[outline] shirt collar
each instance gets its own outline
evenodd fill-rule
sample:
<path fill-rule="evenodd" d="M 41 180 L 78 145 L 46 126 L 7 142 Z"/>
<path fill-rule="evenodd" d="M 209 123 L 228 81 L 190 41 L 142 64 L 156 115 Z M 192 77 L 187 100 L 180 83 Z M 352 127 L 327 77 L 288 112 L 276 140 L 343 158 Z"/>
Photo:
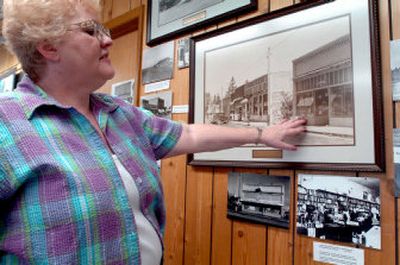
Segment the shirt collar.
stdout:
<path fill-rule="evenodd" d="M 24 110 L 25 114 L 28 119 L 31 119 L 34 114 L 36 110 L 42 106 L 54 106 L 58 108 L 67 109 L 72 108 L 72 106 L 62 104 L 55 99 L 49 95 L 42 89 L 38 86 L 28 77 L 24 76 L 18 86 L 16 90 L 17 92 L 21 93 L 21 100 Z M 118 106 L 113 100 L 111 96 L 103 94 L 91 94 L 90 100 L 91 108 L 96 111 L 101 110 L 108 113 L 112 112 L 118 108 Z"/>

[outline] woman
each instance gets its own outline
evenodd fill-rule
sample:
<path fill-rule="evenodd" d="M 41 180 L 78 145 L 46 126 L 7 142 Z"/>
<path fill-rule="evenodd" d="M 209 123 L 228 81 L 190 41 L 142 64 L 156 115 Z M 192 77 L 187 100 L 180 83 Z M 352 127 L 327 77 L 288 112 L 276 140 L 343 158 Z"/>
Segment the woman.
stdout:
<path fill-rule="evenodd" d="M 10 48 L 18 57 L 27 76 L 19 84 L 15 92 L 0 97 L 0 253 L 0 263 L 65 264 L 160 264 L 162 257 L 162 237 L 165 220 L 163 199 L 158 167 L 156 161 L 162 158 L 192 152 L 210 151 L 253 143 L 258 143 L 295 151 L 295 146 L 284 142 L 285 137 L 296 135 L 304 131 L 305 121 L 300 119 L 286 122 L 264 129 L 237 129 L 207 125 L 186 125 L 159 118 L 110 96 L 92 93 L 115 75 L 108 56 L 112 41 L 108 30 L 99 23 L 99 2 L 94 0 L 4 0 L 3 34 Z"/>

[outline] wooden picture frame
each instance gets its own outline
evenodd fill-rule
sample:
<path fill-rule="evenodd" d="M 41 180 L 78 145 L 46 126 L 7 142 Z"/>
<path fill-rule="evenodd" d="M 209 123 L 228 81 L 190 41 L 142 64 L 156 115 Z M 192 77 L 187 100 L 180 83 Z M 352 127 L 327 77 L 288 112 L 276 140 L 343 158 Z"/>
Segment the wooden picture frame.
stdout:
<path fill-rule="evenodd" d="M 296 152 L 272 149 L 264 146 L 248 145 L 221 151 L 191 154 L 188 160 L 191 165 L 233 166 L 333 170 L 384 171 L 384 143 L 380 54 L 378 31 L 378 0 L 363 0 L 357 1 L 337 0 L 335 1 L 316 1 L 306 2 L 273 12 L 192 38 L 191 46 L 190 75 L 190 102 L 189 123 L 212 123 L 224 126 L 255 127 L 265 127 L 285 118 L 306 117 L 308 121 L 306 133 L 296 139 L 289 139 L 299 147 Z"/>
<path fill-rule="evenodd" d="M 204 0 L 200 1 L 190 0 L 175 0 L 171 1 L 163 0 L 148 0 L 147 8 L 147 45 L 152 46 L 172 39 L 179 35 L 189 32 L 194 29 L 212 24 L 227 18 L 235 16 L 253 10 L 257 9 L 257 0 Z"/>

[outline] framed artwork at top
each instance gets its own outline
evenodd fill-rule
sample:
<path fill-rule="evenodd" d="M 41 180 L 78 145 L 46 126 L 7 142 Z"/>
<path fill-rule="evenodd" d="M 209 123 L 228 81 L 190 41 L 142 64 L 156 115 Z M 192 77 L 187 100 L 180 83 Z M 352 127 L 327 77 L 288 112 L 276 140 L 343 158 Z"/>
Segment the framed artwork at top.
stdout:
<path fill-rule="evenodd" d="M 257 9 L 257 0 L 169 0 L 148 0 L 147 21 L 147 45 L 152 46 L 170 40 L 179 35 L 190 31 L 196 28 L 212 24 L 227 18 Z"/>
<path fill-rule="evenodd" d="M 191 42 L 190 97 L 189 122 L 248 128 L 270 126 L 284 119 L 291 119 L 301 116 L 307 118 L 307 131 L 298 137 L 288 140 L 298 146 L 298 151 L 288 151 L 252 144 L 226 150 L 193 154 L 189 155 L 189 164 L 196 165 L 232 166 L 335 170 L 384 171 L 384 143 L 381 74 L 377 15 L 378 11 L 378 0 L 307 1 L 279 11 L 266 14 L 208 33 L 194 37 Z"/>

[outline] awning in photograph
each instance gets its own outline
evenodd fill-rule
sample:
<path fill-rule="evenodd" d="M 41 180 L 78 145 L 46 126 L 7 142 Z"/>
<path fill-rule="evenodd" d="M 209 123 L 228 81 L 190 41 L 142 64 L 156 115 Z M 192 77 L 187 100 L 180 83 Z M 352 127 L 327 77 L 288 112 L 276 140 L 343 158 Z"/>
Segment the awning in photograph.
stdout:
<path fill-rule="evenodd" d="M 237 97 L 239 98 L 235 98 L 231 103 L 230 101 L 230 105 L 234 105 L 235 104 L 243 99 L 243 97 Z"/>

